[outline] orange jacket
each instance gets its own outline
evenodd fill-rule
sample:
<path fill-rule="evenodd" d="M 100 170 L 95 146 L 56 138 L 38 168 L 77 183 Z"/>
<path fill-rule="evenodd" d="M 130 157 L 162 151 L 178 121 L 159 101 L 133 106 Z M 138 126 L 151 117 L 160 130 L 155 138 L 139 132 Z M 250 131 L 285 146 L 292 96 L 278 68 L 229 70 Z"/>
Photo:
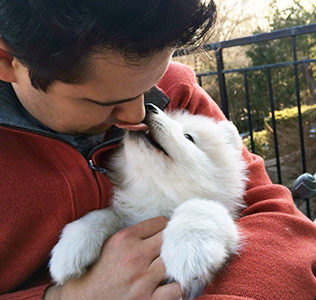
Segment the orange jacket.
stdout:
<path fill-rule="evenodd" d="M 92 210 L 106 207 L 111 197 L 111 185 L 105 174 L 91 169 L 86 159 L 70 144 L 28 126 L 22 115 L 17 116 L 16 107 L 19 103 L 9 85 L 3 83 L 0 87 L 0 229 L 0 299 L 41 299 L 50 282 L 47 272 L 47 264 L 52 247 L 56 244 L 61 230 L 65 225 Z M 272 184 L 265 171 L 263 159 L 244 150 L 244 156 L 248 163 L 249 179 L 245 200 L 248 205 L 238 223 L 246 241 L 241 251 L 206 290 L 199 300 L 314 300 L 316 294 L 316 226 L 295 207 L 290 193 L 284 186 Z M 158 85 L 170 99 L 167 109 L 184 108 L 195 114 L 202 114 L 223 120 L 224 116 L 215 103 L 196 82 L 194 72 L 188 67 L 175 63 L 171 63 L 169 69 Z M 94 152 L 91 158 L 93 166 L 100 166 L 102 158 L 110 147 L 118 142 L 115 138 Z"/>

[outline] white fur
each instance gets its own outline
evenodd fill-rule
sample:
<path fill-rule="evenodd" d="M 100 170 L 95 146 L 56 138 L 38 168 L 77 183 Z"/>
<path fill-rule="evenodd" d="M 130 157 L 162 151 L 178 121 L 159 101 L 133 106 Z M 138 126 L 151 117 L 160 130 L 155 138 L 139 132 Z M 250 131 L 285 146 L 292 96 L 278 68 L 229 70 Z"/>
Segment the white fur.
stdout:
<path fill-rule="evenodd" d="M 52 256 L 49 264 L 50 266 L 50 272 L 54 281 L 60 285 L 64 284 L 68 280 L 72 278 L 79 278 L 87 269 L 87 268 L 97 260 L 100 254 L 104 241 L 120 229 L 120 220 L 118 216 L 109 209 L 105 210 L 100 210 L 91 212 L 79 219 L 71 223 L 67 224 L 63 230 L 61 237 L 59 241 L 52 251 Z"/>
<path fill-rule="evenodd" d="M 246 178 L 245 164 L 241 156 L 242 142 L 235 125 L 227 121 L 218 122 L 203 116 L 194 116 L 186 112 L 164 113 L 157 108 L 158 114 L 151 113 L 146 117 L 153 139 L 159 143 L 168 155 L 152 146 L 142 133 L 127 132 L 123 141 L 123 147 L 117 151 L 108 166 L 109 170 L 108 175 L 115 185 L 112 209 L 91 212 L 86 216 L 66 226 L 59 242 L 53 250 L 50 265 L 50 270 L 53 278 L 59 285 L 71 278 L 81 276 L 89 266 L 98 258 L 103 242 L 111 235 L 122 227 L 129 226 L 150 218 L 162 215 L 171 218 L 163 234 L 163 242 L 161 256 L 166 267 L 167 279 L 179 282 L 183 290 L 190 291 L 192 284 L 201 287 L 210 282 L 215 274 L 225 263 L 230 255 L 237 252 L 240 236 L 234 221 L 243 205 L 242 199 Z M 187 139 L 183 134 L 190 134 L 196 143 Z"/>

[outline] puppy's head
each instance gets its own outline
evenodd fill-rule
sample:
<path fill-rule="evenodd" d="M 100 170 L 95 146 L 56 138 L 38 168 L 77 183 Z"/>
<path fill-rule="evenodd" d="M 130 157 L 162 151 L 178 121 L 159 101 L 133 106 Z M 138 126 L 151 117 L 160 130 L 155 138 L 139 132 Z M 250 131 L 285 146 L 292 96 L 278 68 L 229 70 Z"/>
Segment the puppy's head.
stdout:
<path fill-rule="evenodd" d="M 241 175 L 244 166 L 241 155 L 242 142 L 235 126 L 229 121 L 216 122 L 212 119 L 204 116 L 193 115 L 183 111 L 171 113 L 165 113 L 156 107 L 151 105 L 144 121 L 150 129 L 146 132 L 126 132 L 123 141 L 123 146 L 112 159 L 109 174 L 111 180 L 121 189 L 132 185 L 148 187 L 152 189 L 160 189 L 164 191 L 169 188 L 168 193 L 183 197 L 205 197 L 210 195 L 210 190 L 220 193 L 227 180 L 228 186 L 233 182 L 240 189 L 244 188 L 241 180 L 245 179 Z"/>

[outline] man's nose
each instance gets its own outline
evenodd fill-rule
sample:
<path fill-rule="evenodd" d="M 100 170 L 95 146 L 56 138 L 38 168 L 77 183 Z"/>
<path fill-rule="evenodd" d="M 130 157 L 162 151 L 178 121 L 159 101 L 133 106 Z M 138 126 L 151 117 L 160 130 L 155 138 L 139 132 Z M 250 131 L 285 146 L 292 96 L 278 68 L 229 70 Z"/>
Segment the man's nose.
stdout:
<path fill-rule="evenodd" d="M 136 99 L 129 102 L 123 103 L 116 106 L 113 112 L 115 118 L 120 122 L 133 124 L 137 124 L 141 122 L 145 117 L 144 95 L 140 95 L 140 96 L 136 98 Z"/>

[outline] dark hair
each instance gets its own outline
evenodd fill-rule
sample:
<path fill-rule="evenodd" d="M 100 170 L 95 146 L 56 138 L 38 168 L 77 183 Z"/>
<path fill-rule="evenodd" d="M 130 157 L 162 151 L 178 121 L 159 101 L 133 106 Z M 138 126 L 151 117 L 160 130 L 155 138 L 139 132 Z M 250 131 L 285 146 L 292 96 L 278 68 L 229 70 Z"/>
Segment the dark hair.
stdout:
<path fill-rule="evenodd" d="M 32 84 L 35 88 L 46 91 L 48 86 L 56 80 L 66 83 L 78 83 L 83 79 L 87 71 L 86 62 L 93 52 L 103 49 L 110 49 L 122 53 L 127 57 L 149 57 L 167 46 L 176 48 L 195 44 L 203 38 L 215 22 L 216 16 L 216 9 L 213 0 L 60 0 L 0 0 L 0 35 L 11 48 L 15 57 L 28 68 Z"/>

